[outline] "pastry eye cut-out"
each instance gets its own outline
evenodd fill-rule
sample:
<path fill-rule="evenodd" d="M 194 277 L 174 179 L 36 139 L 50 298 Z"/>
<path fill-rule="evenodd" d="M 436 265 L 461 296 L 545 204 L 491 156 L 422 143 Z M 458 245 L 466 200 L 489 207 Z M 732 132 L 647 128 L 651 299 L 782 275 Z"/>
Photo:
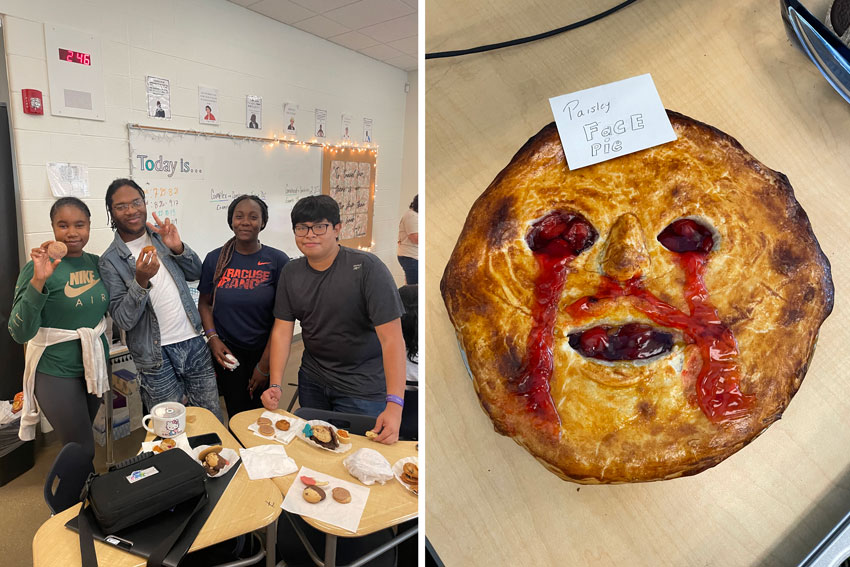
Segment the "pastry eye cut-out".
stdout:
<path fill-rule="evenodd" d="M 528 234 L 526 240 L 533 253 L 558 258 L 569 256 L 576 256 L 591 247 L 596 241 L 598 234 L 591 224 L 580 214 L 562 211 L 555 211 L 535 222 Z"/>
<path fill-rule="evenodd" d="M 694 252 L 708 253 L 714 247 L 714 239 L 712 230 L 694 219 L 684 218 L 673 222 L 669 225 L 658 235 L 657 240 L 667 249 L 677 253 Z"/>
<path fill-rule="evenodd" d="M 643 360 L 670 352 L 673 346 L 673 335 L 648 325 L 637 323 L 629 323 L 621 326 L 600 325 L 570 334 L 569 339 L 570 346 L 585 357 L 608 361 Z"/>

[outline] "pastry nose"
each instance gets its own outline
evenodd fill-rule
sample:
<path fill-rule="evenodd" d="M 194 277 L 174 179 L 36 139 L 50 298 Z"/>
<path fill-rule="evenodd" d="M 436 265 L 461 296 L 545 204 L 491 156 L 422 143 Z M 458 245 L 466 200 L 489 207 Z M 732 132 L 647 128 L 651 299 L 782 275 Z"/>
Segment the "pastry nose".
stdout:
<path fill-rule="evenodd" d="M 603 273 L 620 281 L 625 281 L 647 273 L 650 266 L 650 259 L 647 251 L 644 234 L 638 218 L 633 213 L 626 213 L 617 218 L 609 232 L 603 254 L 602 265 Z"/>

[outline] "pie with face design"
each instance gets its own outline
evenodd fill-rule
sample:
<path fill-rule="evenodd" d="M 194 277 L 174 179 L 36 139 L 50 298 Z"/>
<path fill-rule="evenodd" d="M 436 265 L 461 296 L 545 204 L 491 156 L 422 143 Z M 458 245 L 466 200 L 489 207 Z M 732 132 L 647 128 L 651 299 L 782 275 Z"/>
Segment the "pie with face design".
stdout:
<path fill-rule="evenodd" d="M 497 431 L 516 440 L 557 476 L 582 483 L 615 483 L 660 480 L 695 474 L 719 463 L 752 440 L 781 415 L 800 386 L 812 356 L 820 325 L 833 309 L 833 289 L 829 265 L 785 175 L 766 168 L 727 134 L 680 114 L 667 111 L 678 140 L 570 172 L 554 123 L 528 141 L 473 205 L 444 274 L 440 287 L 483 408 L 490 416 Z"/>

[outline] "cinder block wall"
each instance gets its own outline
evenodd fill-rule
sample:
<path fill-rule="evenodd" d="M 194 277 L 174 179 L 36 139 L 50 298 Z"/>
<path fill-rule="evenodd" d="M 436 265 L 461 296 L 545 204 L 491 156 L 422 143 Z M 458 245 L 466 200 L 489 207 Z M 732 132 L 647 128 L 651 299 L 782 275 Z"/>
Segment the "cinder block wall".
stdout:
<path fill-rule="evenodd" d="M 95 0 L 67 2 L 56 0 L 8 0 L 0 4 L 11 98 L 12 124 L 20 186 L 22 229 L 25 251 L 52 237 L 48 213 L 52 200 L 45 167 L 48 162 L 74 162 L 88 165 L 93 228 L 88 250 L 100 254 L 111 241 L 103 199 L 109 181 L 129 174 L 128 122 L 175 128 L 271 136 L 284 132 L 283 103 L 292 102 L 300 105 L 299 124 L 312 126 L 314 107 L 328 110 L 328 142 L 341 139 L 340 114 L 347 113 L 353 116 L 354 131 L 359 133 L 362 117 L 374 118 L 374 142 L 380 144 L 373 229 L 374 251 L 389 267 L 400 284 L 404 277 L 395 257 L 399 215 L 415 192 L 416 145 L 415 82 L 407 94 L 403 88 L 410 79 L 408 73 L 242 8 L 224 0 Z M 101 37 L 106 118 L 103 122 L 51 116 L 44 37 L 44 23 L 72 27 Z M 162 76 L 171 80 L 173 120 L 165 122 L 147 116 L 145 75 Z M 219 126 L 199 125 L 197 103 L 199 84 L 219 89 Z M 263 95 L 263 128 L 259 133 L 244 128 L 246 94 Z M 45 116 L 23 115 L 21 93 L 24 88 L 40 89 L 45 95 Z M 409 100 L 415 111 L 405 112 Z M 192 234 L 181 235 L 191 244 Z"/>

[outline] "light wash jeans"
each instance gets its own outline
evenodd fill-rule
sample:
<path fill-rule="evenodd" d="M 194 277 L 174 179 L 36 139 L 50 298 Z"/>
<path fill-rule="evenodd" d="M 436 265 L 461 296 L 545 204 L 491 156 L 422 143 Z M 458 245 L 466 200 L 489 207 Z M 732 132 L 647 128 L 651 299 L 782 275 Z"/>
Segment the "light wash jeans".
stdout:
<path fill-rule="evenodd" d="M 167 401 L 176 401 L 188 406 L 196 406 L 208 409 L 223 423 L 223 418 L 210 351 L 202 337 L 198 336 L 181 342 L 162 347 L 162 366 L 157 369 L 140 371 L 141 389 L 142 398 L 148 412 L 156 404 Z"/>

